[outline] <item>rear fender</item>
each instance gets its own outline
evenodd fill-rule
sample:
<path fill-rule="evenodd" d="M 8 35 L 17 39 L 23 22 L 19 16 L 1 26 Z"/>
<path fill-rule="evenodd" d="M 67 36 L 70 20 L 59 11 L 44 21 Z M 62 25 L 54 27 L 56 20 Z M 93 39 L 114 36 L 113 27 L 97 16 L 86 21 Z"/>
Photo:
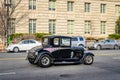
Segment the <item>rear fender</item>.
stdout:
<path fill-rule="evenodd" d="M 81 60 L 79 61 L 82 63 L 84 59 L 84 58 L 88 55 L 96 56 L 91 52 L 85 52 Z"/>
<path fill-rule="evenodd" d="M 37 63 L 40 57 L 45 54 L 49 55 L 52 59 L 54 57 L 48 52 L 41 52 L 39 53 L 38 54 L 34 62 L 35 63 Z"/>

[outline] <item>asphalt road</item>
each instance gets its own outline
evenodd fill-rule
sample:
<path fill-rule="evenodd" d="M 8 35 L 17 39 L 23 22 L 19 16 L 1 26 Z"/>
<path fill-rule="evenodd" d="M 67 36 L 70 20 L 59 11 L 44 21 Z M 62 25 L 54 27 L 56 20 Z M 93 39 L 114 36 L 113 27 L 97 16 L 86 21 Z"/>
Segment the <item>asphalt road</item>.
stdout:
<path fill-rule="evenodd" d="M 38 66 L 29 64 L 27 60 L 25 60 L 26 56 L 26 53 L 0 53 L 0 80 L 120 80 L 120 50 L 91 50 L 95 55 L 95 59 L 93 64 L 91 65 L 77 64 L 79 65 L 54 65 L 48 68 L 42 68 Z"/>

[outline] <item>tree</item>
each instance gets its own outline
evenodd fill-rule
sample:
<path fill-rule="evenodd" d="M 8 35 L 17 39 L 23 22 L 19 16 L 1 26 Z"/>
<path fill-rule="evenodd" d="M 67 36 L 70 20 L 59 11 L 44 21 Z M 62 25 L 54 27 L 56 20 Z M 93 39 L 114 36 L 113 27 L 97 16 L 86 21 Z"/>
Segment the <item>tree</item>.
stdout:
<path fill-rule="evenodd" d="M 6 40 L 8 39 L 8 35 L 10 35 L 12 31 L 11 32 L 12 26 L 11 27 L 10 22 L 11 20 L 15 20 L 16 16 L 17 18 L 15 22 L 16 25 L 21 19 L 22 19 L 26 16 L 27 16 L 28 13 L 27 12 L 23 12 L 22 16 L 19 10 L 21 9 L 19 8 L 24 8 L 24 5 L 26 4 L 19 4 L 23 1 L 21 0 L 0 0 L 0 36 L 2 39 L 2 41 L 6 41 L 3 43 L 6 44 L 4 43 L 9 41 Z M 11 1 L 11 4 L 8 6 L 5 4 L 5 1 Z"/>
<path fill-rule="evenodd" d="M 116 22 L 116 33 L 119 34 L 120 34 L 120 16 L 119 18 Z"/>

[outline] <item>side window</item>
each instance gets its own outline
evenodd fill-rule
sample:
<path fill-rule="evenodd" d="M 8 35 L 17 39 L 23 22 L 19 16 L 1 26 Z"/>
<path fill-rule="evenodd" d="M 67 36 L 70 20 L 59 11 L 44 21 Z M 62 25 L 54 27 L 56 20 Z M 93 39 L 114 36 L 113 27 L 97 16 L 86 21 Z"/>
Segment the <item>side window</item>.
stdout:
<path fill-rule="evenodd" d="M 65 47 L 69 47 L 70 45 L 70 40 L 72 39 L 68 38 L 62 38 L 61 41 L 61 46 Z"/>
<path fill-rule="evenodd" d="M 21 43 L 23 44 L 29 44 L 29 42 L 30 41 L 26 40 Z"/>
<path fill-rule="evenodd" d="M 116 42 L 114 40 L 110 40 L 111 44 L 112 43 Z"/>
<path fill-rule="evenodd" d="M 73 37 L 75 38 L 72 38 L 72 41 L 78 41 L 77 38 Z"/>
<path fill-rule="evenodd" d="M 84 41 L 83 37 L 79 37 L 79 39 L 80 41 Z"/>
<path fill-rule="evenodd" d="M 31 44 L 37 43 L 35 41 L 31 40 L 29 40 L 29 43 L 33 43 Z"/>
<path fill-rule="evenodd" d="M 43 46 L 47 46 L 48 44 L 48 38 L 43 38 L 42 42 L 43 44 Z"/>
<path fill-rule="evenodd" d="M 104 41 L 107 43 L 108 43 L 111 41 L 109 40 Z"/>
<path fill-rule="evenodd" d="M 54 46 L 59 46 L 59 38 L 54 38 L 53 42 Z"/>

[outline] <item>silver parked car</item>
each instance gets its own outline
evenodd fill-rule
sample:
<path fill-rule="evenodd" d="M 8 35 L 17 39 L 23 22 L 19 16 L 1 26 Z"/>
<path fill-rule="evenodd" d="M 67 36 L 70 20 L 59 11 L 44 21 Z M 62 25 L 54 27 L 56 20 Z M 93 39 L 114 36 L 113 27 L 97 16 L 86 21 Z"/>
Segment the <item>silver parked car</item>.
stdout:
<path fill-rule="evenodd" d="M 88 49 L 98 49 L 96 50 L 105 49 L 119 49 L 120 48 L 119 44 L 120 45 L 120 43 L 119 43 L 115 40 L 107 39 L 108 40 L 99 41 L 101 42 L 96 42 L 93 44 L 88 46 Z"/>
<path fill-rule="evenodd" d="M 75 36 L 77 37 L 72 37 L 72 46 L 76 47 L 81 46 L 82 47 L 86 47 L 86 41 L 84 37 L 82 36 Z"/>

